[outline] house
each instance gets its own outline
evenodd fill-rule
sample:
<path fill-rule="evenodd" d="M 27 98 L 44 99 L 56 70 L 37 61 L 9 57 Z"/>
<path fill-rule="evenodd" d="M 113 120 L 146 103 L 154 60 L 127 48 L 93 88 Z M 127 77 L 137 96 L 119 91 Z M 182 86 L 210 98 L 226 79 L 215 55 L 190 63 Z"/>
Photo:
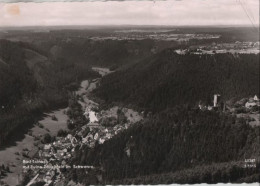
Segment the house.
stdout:
<path fill-rule="evenodd" d="M 91 123 L 98 122 L 98 120 L 96 116 L 96 113 L 94 111 L 90 111 L 89 114 L 90 121 Z"/>
<path fill-rule="evenodd" d="M 99 134 L 97 132 L 94 137 L 94 140 L 98 140 L 99 136 Z"/>
<path fill-rule="evenodd" d="M 66 138 L 70 140 L 71 140 L 73 136 L 70 134 L 68 134 Z"/>
<path fill-rule="evenodd" d="M 259 102 L 260 104 L 259 99 L 256 94 L 254 97 L 249 99 L 250 100 L 246 102 L 245 107 L 247 108 L 251 108 L 255 106 L 259 106 L 260 105 Z"/>
<path fill-rule="evenodd" d="M 43 152 L 41 151 L 43 150 L 39 150 L 38 154 L 40 158 L 41 157 L 42 157 Z"/>
<path fill-rule="evenodd" d="M 88 134 L 86 138 L 89 140 L 93 140 L 94 136 L 91 134 L 89 134 L 89 136 Z"/>
<path fill-rule="evenodd" d="M 101 138 L 99 140 L 99 144 L 103 144 L 105 141 L 105 139 Z"/>
<path fill-rule="evenodd" d="M 95 141 L 91 141 L 89 144 L 90 149 L 91 148 L 94 148 L 95 144 Z"/>
<path fill-rule="evenodd" d="M 256 102 L 248 101 L 245 105 L 246 108 L 252 108 L 252 107 L 257 105 Z"/>
<path fill-rule="evenodd" d="M 77 143 L 77 140 L 74 136 L 71 140 L 71 143 L 74 147 Z"/>
<path fill-rule="evenodd" d="M 46 151 L 50 150 L 51 146 L 51 144 L 47 144 L 49 145 L 44 145 L 44 150 Z"/>
<path fill-rule="evenodd" d="M 80 137 L 81 136 L 84 134 L 82 134 L 82 130 L 77 133 Z"/>
<path fill-rule="evenodd" d="M 213 109 L 213 107 L 212 106 L 208 106 L 208 109 L 209 111 Z"/>
<path fill-rule="evenodd" d="M 106 138 L 110 139 L 112 137 L 111 134 L 112 133 L 107 133 L 106 136 Z"/>
<path fill-rule="evenodd" d="M 92 141 L 94 137 L 92 136 L 94 135 L 91 134 L 87 135 L 84 139 L 83 137 L 82 143 L 86 143 Z"/>
<path fill-rule="evenodd" d="M 71 158 L 71 154 L 67 154 L 67 158 Z"/>
<path fill-rule="evenodd" d="M 201 100 L 198 106 L 200 110 L 206 110 L 207 108 L 207 106 L 203 103 L 201 103 Z"/>
<path fill-rule="evenodd" d="M 87 137 L 82 139 L 82 143 L 84 143 L 84 144 L 88 142 L 88 138 Z M 73 152 L 73 151 L 72 150 L 72 152 Z"/>
<path fill-rule="evenodd" d="M 57 154 L 55 155 L 58 155 L 63 156 L 64 154 L 63 150 L 57 150 Z"/>
<path fill-rule="evenodd" d="M 131 124 L 126 123 L 125 125 L 125 129 L 128 129 L 130 125 Z"/>
<path fill-rule="evenodd" d="M 51 154 L 48 152 L 43 152 L 42 155 L 42 157 L 51 157 Z"/>
<path fill-rule="evenodd" d="M 67 164 L 65 160 L 64 159 L 61 163 L 62 165 L 66 165 Z"/>
<path fill-rule="evenodd" d="M 125 150 L 127 156 L 130 157 L 131 153 L 130 147 L 126 147 Z"/>

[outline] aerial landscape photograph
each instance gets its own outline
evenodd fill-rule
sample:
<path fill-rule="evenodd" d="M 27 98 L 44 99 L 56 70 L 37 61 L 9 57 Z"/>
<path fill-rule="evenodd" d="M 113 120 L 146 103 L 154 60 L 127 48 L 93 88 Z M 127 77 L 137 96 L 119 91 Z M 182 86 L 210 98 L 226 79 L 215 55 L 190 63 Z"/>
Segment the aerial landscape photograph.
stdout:
<path fill-rule="evenodd" d="M 111 1 L 93 0 L 0 0 L 0 186 L 74 186 L 97 185 L 209 185 L 232 185 L 259 186 L 260 178 L 260 97 L 259 86 L 260 82 L 259 69 L 259 0 L 115 0 Z"/>

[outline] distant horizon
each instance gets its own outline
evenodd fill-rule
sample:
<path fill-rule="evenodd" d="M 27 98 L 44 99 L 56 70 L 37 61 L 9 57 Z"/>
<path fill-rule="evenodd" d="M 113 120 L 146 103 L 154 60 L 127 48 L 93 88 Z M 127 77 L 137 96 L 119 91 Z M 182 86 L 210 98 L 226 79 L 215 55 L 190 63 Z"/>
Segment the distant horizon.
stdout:
<path fill-rule="evenodd" d="M 103 24 L 105 25 L 42 25 L 24 26 L 0 26 L 0 29 L 20 29 L 25 28 L 23 29 L 36 28 L 59 28 L 57 27 L 70 28 L 77 27 L 78 29 L 83 28 L 87 28 L 87 27 L 91 28 L 98 27 L 111 27 L 109 28 L 118 27 L 125 28 L 130 27 L 134 28 L 135 27 L 142 27 L 146 28 L 153 27 L 159 27 L 178 28 L 192 27 L 194 28 L 198 27 L 201 28 L 205 27 L 206 28 L 214 27 L 221 28 L 254 28 L 253 26 L 248 24 L 246 25 L 138 25 L 132 24 L 134 25 L 128 24 L 121 24 L 107 25 Z M 257 30 L 258 29 L 259 31 L 259 25 L 255 25 Z"/>

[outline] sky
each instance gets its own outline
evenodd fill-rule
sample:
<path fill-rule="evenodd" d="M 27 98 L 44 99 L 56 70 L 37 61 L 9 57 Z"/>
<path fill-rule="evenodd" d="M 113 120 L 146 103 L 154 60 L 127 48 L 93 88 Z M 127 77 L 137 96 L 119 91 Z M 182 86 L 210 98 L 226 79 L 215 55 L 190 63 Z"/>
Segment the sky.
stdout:
<path fill-rule="evenodd" d="M 30 2 L 33 0 L 23 0 L 26 2 L 17 2 L 20 0 L 1 0 L 0 2 L 13 2 L 11 3 L 0 3 L 0 27 L 33 26 L 46 26 L 69 25 L 172 25 L 176 26 L 191 25 L 254 25 L 255 27 L 259 27 L 259 0 L 181 0 L 149 1 L 144 0 L 142 1 L 126 1 L 122 0 L 118 1 L 91 1 L 85 0 L 85 2 L 46 2 L 38 3 Z M 45 1 L 52 1 L 50 0 L 42 0 Z"/>

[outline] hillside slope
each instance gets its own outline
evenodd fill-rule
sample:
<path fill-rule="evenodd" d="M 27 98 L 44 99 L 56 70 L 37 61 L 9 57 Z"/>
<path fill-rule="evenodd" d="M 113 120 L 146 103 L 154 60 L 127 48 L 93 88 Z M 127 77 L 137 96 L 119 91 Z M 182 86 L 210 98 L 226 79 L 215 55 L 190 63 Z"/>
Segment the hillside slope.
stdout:
<path fill-rule="evenodd" d="M 35 50 L 29 44 L 20 42 L 13 42 L 6 40 L 0 40 L 0 110 L 0 145 L 3 145 L 11 134 L 17 136 L 17 133 L 24 133 L 22 129 L 26 129 L 33 124 L 39 115 L 45 111 L 54 108 L 67 106 L 69 91 L 74 90 L 77 88 L 82 80 L 99 76 L 97 72 L 92 71 L 90 67 L 85 63 L 76 63 L 73 61 L 61 58 L 54 60 L 47 57 Z"/>
<path fill-rule="evenodd" d="M 18 44 L 14 44 L 5 40 L 0 40 L 0 57 L 2 61 L 0 71 L 0 104 L 3 108 L 7 109 L 13 107 L 16 103 L 18 101 L 24 97 L 28 95 L 36 89 L 36 82 L 34 78 L 32 73 L 26 64 L 23 50 Z"/>
<path fill-rule="evenodd" d="M 144 109 L 155 111 L 159 111 L 176 105 L 189 104 L 193 105 L 201 100 L 206 103 L 212 105 L 213 95 L 217 93 L 221 95 L 224 101 L 234 98 L 237 99 L 248 96 L 252 96 L 259 93 L 259 55 L 251 54 L 243 54 L 237 55 L 227 54 L 205 55 L 178 55 L 169 49 L 142 61 L 128 69 L 116 72 L 104 78 L 101 82 L 101 86 L 95 90 L 95 95 L 106 101 L 107 103 L 118 102 Z"/>
<path fill-rule="evenodd" d="M 159 113 L 141 123 L 135 125 L 107 141 L 103 145 L 99 145 L 92 149 L 84 146 L 77 150 L 73 164 L 84 165 L 92 165 L 96 167 L 102 167 L 103 184 L 149 184 L 190 183 L 196 183 L 241 182 L 249 176 L 254 176 L 247 180 L 249 182 L 256 182 L 259 174 L 259 163 L 260 147 L 258 142 L 259 138 L 259 127 L 253 128 L 249 126 L 245 120 L 221 113 L 215 112 L 195 110 L 187 108 L 180 108 L 169 109 Z M 91 172 L 86 177 L 81 170 L 73 170 L 77 175 L 77 181 L 87 184 L 99 184 L 90 181 Z M 245 163 L 244 160 L 252 158 L 257 160 L 256 168 L 244 168 Z M 153 180 L 153 175 L 158 178 Z"/>
<path fill-rule="evenodd" d="M 214 111 L 203 111 L 193 108 L 200 100 L 212 105 L 213 94 L 217 93 L 221 94 L 224 101 L 233 98 L 237 99 L 259 93 L 259 55 L 236 55 L 228 54 L 206 55 L 179 55 L 168 49 L 136 64 L 127 69 L 115 72 L 103 78 L 100 87 L 94 90 L 94 96 L 105 104 L 124 104 L 141 110 L 152 111 L 145 119 L 107 141 L 102 145 L 98 145 L 93 149 L 83 146 L 75 151 L 75 157 L 72 163 L 82 165 L 92 165 L 101 169 L 101 173 L 90 172 L 86 175 L 82 170 L 71 170 L 68 177 L 85 184 L 150 184 L 189 183 L 248 182 L 256 182 L 259 174 L 259 127 L 251 127 L 246 120 L 224 112 Z M 256 159 L 256 168 L 243 168 L 244 162 L 248 158 Z M 102 182 L 94 177 L 98 174 L 102 175 Z"/>

